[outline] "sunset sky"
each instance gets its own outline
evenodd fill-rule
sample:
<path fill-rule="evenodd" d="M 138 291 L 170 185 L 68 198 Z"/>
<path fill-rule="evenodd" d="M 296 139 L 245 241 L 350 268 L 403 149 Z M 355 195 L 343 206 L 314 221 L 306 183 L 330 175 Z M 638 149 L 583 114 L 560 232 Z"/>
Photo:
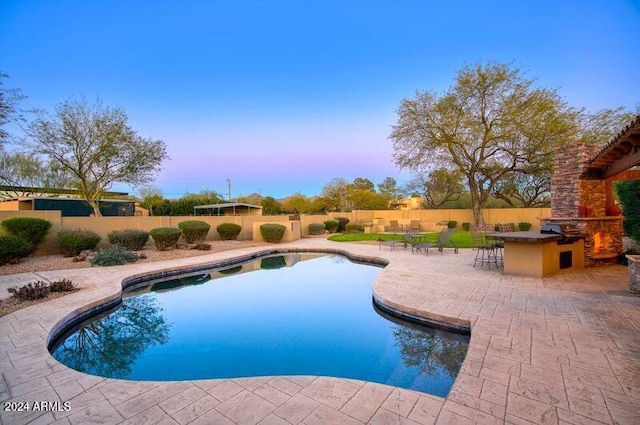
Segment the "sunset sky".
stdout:
<path fill-rule="evenodd" d="M 391 142 L 388 138 L 401 99 L 414 96 L 415 90 L 445 92 L 462 66 L 490 60 L 521 66 L 540 86 L 555 88 L 570 105 L 593 111 L 620 106 L 635 110 L 640 102 L 640 0 L 499 1 L 256 1 L 102 1 L 4 0 L 0 2 L 0 70 L 11 75 L 5 86 L 20 89 L 28 97 L 21 106 L 53 111 L 55 105 L 72 97 L 100 98 L 105 105 L 121 107 L 128 114 L 131 126 L 141 135 L 165 141 L 170 157 L 155 182 L 168 199 L 207 189 L 227 194 L 226 180 L 231 179 L 233 197 L 257 192 L 278 198 L 297 192 L 315 196 L 333 177 L 365 177 L 377 184 L 390 175 L 403 184 L 411 175 L 394 167 Z M 111 189 L 137 193 L 133 187 L 115 186 Z"/>

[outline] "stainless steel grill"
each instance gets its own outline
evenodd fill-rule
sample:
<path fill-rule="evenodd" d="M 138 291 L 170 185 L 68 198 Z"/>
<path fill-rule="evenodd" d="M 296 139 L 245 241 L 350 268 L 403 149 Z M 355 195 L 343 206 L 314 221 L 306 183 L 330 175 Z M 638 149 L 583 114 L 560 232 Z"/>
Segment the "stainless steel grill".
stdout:
<path fill-rule="evenodd" d="M 562 240 L 558 242 L 566 244 L 571 243 L 582 238 L 583 236 L 579 229 L 575 224 L 569 223 L 549 223 L 542 226 L 540 232 L 543 234 L 558 234 L 563 236 Z"/>

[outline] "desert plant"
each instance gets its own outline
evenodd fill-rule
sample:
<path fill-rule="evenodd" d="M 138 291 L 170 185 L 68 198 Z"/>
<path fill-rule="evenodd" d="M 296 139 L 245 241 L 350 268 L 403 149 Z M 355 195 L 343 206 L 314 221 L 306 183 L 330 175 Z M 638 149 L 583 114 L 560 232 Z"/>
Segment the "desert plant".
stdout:
<path fill-rule="evenodd" d="M 0 236 L 0 265 L 17 263 L 23 258 L 27 257 L 32 251 L 32 246 L 26 241 L 19 237 L 12 235 L 6 235 L 4 236 Z"/>
<path fill-rule="evenodd" d="M 309 234 L 314 235 L 321 235 L 325 233 L 325 231 L 326 227 L 324 223 L 312 223 L 308 225 L 309 229 Z"/>
<path fill-rule="evenodd" d="M 163 251 L 170 247 L 175 246 L 182 234 L 181 230 L 177 228 L 167 227 L 163 227 L 152 229 L 149 233 L 153 240 L 155 245 L 158 250 Z"/>
<path fill-rule="evenodd" d="M 521 231 L 528 231 L 531 229 L 532 225 L 531 223 L 527 222 L 519 222 L 518 225 L 518 229 Z"/>
<path fill-rule="evenodd" d="M 143 230 L 131 229 L 125 229 L 127 230 L 115 231 L 108 233 L 107 237 L 111 245 L 119 245 L 130 250 L 136 251 L 144 248 L 149 238 L 149 233 Z"/>
<path fill-rule="evenodd" d="M 285 225 L 268 223 L 260 226 L 260 230 L 262 237 L 266 242 L 275 243 L 280 242 L 284 235 L 286 229 Z"/>
<path fill-rule="evenodd" d="M 211 250 L 212 248 L 211 244 L 205 243 L 197 243 L 194 248 L 194 249 L 198 250 L 207 251 Z"/>
<path fill-rule="evenodd" d="M 21 287 L 12 287 L 7 289 L 8 292 L 12 294 L 12 296 L 23 301 L 31 300 L 35 300 L 45 298 L 49 295 L 50 291 L 49 285 L 45 282 L 41 281 L 36 281 L 38 282 L 29 283 Z"/>
<path fill-rule="evenodd" d="M 328 220 L 324 222 L 326 229 L 329 233 L 336 233 L 339 226 L 339 221 L 337 220 Z"/>
<path fill-rule="evenodd" d="M 615 185 L 615 189 L 620 201 L 620 203 L 624 217 L 623 226 L 626 234 L 637 243 L 640 243 L 640 180 L 630 180 L 626 181 L 618 181 Z"/>
<path fill-rule="evenodd" d="M 462 225 L 463 230 L 466 231 L 470 231 L 471 225 L 471 223 L 467 222 L 463 222 Z"/>
<path fill-rule="evenodd" d="M 139 256 L 133 252 L 119 245 L 114 245 L 105 249 L 101 249 L 91 260 L 91 264 L 102 266 L 109 266 L 122 265 L 135 262 L 139 259 Z"/>
<path fill-rule="evenodd" d="M 211 226 L 207 223 L 203 221 L 197 220 L 188 220 L 179 223 L 178 226 L 181 230 L 186 242 L 191 244 L 196 242 L 205 240 Z"/>
<path fill-rule="evenodd" d="M 94 250 L 100 240 L 100 236 L 94 232 L 87 230 L 78 230 L 62 229 L 57 236 L 57 240 L 62 252 L 63 256 L 70 257 L 79 255 L 83 250 Z"/>
<path fill-rule="evenodd" d="M 345 227 L 345 233 L 363 233 L 364 231 L 364 227 L 362 224 L 354 223 L 348 223 Z"/>
<path fill-rule="evenodd" d="M 457 226 L 457 221 L 453 220 L 451 220 L 447 222 L 447 227 L 450 229 L 455 229 Z"/>
<path fill-rule="evenodd" d="M 343 217 L 337 217 L 336 219 L 339 223 L 337 230 L 337 232 L 344 232 L 346 227 L 346 225 L 351 221 L 347 218 Z"/>
<path fill-rule="evenodd" d="M 52 282 L 49 286 L 49 288 L 51 292 L 67 292 L 72 291 L 76 289 L 76 287 L 75 283 L 68 279 L 63 279 Z"/>
<path fill-rule="evenodd" d="M 16 217 L 5 220 L 0 223 L 3 228 L 10 234 L 18 237 L 29 243 L 33 252 L 35 252 L 40 244 L 44 241 L 53 223 L 43 219 L 28 217 Z"/>
<path fill-rule="evenodd" d="M 218 225 L 216 229 L 220 236 L 222 240 L 237 240 L 238 236 L 241 231 L 241 226 L 237 224 L 233 223 L 223 223 Z"/>

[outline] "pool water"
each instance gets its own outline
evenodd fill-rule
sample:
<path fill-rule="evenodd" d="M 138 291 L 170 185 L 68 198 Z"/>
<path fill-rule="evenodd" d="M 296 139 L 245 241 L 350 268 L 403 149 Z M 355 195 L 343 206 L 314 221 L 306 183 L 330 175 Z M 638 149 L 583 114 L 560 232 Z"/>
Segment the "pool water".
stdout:
<path fill-rule="evenodd" d="M 122 305 L 114 311 L 80 327 L 52 347 L 52 355 L 63 364 L 86 373 L 113 378 L 165 381 L 283 375 L 313 375 L 350 378 L 381 383 L 443 396 L 448 393 L 467 352 L 469 337 L 404 321 L 380 312 L 372 303 L 372 284 L 381 269 L 374 266 L 353 263 L 342 256 L 297 253 L 263 258 L 221 270 L 214 270 L 150 285 L 126 294 Z"/>

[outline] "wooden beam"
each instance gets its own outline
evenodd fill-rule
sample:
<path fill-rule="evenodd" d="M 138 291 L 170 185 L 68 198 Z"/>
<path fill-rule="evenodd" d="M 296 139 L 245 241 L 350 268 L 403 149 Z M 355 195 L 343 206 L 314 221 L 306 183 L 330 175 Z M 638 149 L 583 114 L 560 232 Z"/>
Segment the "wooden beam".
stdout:
<path fill-rule="evenodd" d="M 640 150 L 636 149 L 634 153 L 630 153 L 619 159 L 615 161 L 609 166 L 603 170 L 601 176 L 605 179 L 611 177 L 624 171 L 632 167 L 640 164 Z"/>

